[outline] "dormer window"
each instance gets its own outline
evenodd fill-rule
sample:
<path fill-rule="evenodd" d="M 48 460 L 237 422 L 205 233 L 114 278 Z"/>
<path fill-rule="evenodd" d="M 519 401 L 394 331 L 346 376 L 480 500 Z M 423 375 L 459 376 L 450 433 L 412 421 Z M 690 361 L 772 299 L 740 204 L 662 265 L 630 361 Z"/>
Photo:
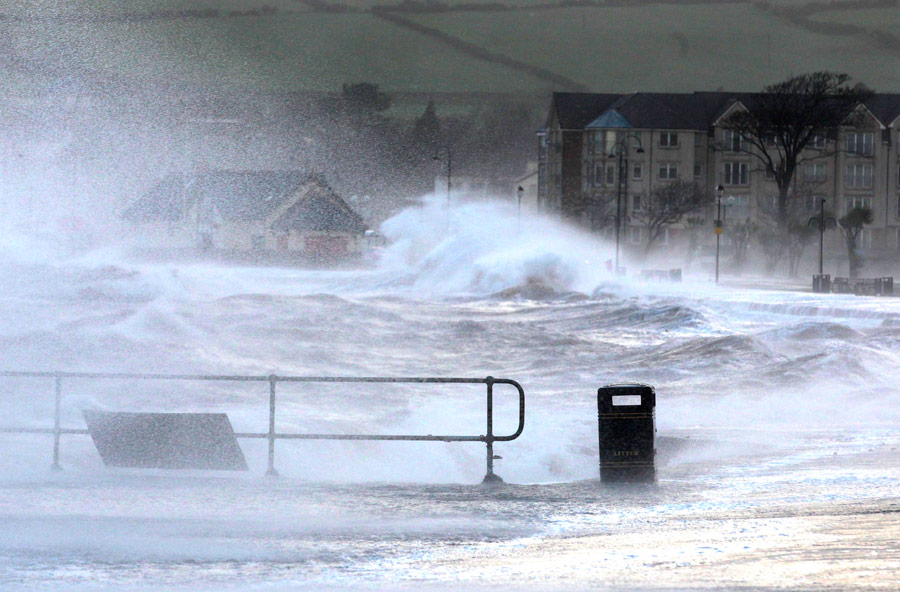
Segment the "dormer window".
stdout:
<path fill-rule="evenodd" d="M 749 144 L 740 133 L 729 130 L 723 130 L 723 143 L 726 151 L 735 152 L 749 152 Z"/>

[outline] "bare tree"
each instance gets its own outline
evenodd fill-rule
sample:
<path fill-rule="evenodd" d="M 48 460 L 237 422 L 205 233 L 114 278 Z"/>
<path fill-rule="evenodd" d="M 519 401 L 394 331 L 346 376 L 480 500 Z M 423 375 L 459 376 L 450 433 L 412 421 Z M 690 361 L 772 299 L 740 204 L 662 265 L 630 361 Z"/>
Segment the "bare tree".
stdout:
<path fill-rule="evenodd" d="M 871 209 L 863 207 L 855 207 L 839 220 L 848 254 L 849 277 L 853 278 L 857 277 L 858 272 L 862 265 L 862 261 L 857 249 L 858 238 L 865 226 L 873 222 L 873 213 Z"/>
<path fill-rule="evenodd" d="M 749 145 L 747 150 L 774 179 L 778 189 L 777 216 L 776 221 L 785 238 L 789 224 L 788 215 L 788 198 L 795 174 L 805 160 L 824 156 L 817 138 L 826 138 L 847 121 L 858 105 L 872 97 L 872 91 L 861 85 L 850 86 L 848 74 L 823 71 L 793 77 L 765 88 L 762 93 L 748 97 L 744 102 L 745 109 L 735 111 L 723 121 L 722 127 L 733 132 Z"/>
<path fill-rule="evenodd" d="M 633 210 L 632 214 L 635 219 L 645 225 L 648 231 L 646 249 L 648 252 L 667 227 L 680 221 L 684 216 L 699 211 L 713 201 L 713 196 L 696 182 L 678 180 L 659 187 L 643 197 L 641 207 Z"/>
<path fill-rule="evenodd" d="M 685 221 L 685 226 L 688 233 L 689 241 L 685 265 L 690 266 L 696 253 L 697 253 L 701 243 L 701 238 L 706 227 L 706 220 L 701 216 L 688 216 Z"/>
<path fill-rule="evenodd" d="M 732 259 L 735 271 L 739 273 L 742 271 L 747 259 L 748 250 L 752 239 L 755 237 L 759 229 L 758 225 L 752 221 L 748 219 L 735 222 L 729 222 L 727 229 L 727 234 L 730 239 Z"/>

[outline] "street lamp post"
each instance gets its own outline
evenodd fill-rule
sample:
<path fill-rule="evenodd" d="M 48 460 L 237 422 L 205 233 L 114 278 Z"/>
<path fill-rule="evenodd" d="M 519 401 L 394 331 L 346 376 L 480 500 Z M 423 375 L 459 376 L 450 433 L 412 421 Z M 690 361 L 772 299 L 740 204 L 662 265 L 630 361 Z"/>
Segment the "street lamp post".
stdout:
<path fill-rule="evenodd" d="M 615 240 L 616 244 L 615 257 L 615 273 L 617 276 L 620 272 L 619 262 L 620 244 L 620 234 L 622 211 L 622 197 L 624 192 L 627 191 L 627 161 L 628 139 L 634 139 L 637 143 L 637 148 L 635 152 L 639 154 L 644 153 L 640 137 L 633 134 L 629 134 L 624 137 L 613 147 L 613 151 L 609 154 L 609 158 L 614 158 L 618 157 L 617 170 L 617 180 L 615 226 Z"/>
<path fill-rule="evenodd" d="M 435 160 L 440 160 L 440 154 L 441 150 L 446 151 L 447 165 L 447 202 L 449 206 L 452 183 L 452 155 L 449 146 L 445 145 L 440 145 L 435 151 L 433 158 Z"/>
<path fill-rule="evenodd" d="M 721 185 L 717 185 L 716 192 L 717 215 L 714 225 L 714 231 L 716 235 L 716 247 L 715 270 L 715 283 L 719 284 L 719 265 L 720 243 L 720 237 L 723 231 L 723 226 L 721 216 L 722 199 L 724 192 L 724 187 Z"/>
<path fill-rule="evenodd" d="M 823 269 L 824 253 L 824 233 L 827 228 L 836 228 L 837 222 L 835 218 L 825 216 L 825 204 L 827 200 L 824 198 L 820 198 L 820 211 L 818 217 L 812 217 L 808 222 L 808 226 L 814 226 L 818 228 L 820 236 L 818 275 L 818 284 L 814 277 L 814 288 L 819 287 L 819 291 L 826 291 L 824 285 L 824 273 Z"/>
<path fill-rule="evenodd" d="M 521 217 L 521 206 L 522 198 L 524 194 L 524 188 L 520 185 L 516 189 L 517 201 L 517 213 L 519 220 Z"/>

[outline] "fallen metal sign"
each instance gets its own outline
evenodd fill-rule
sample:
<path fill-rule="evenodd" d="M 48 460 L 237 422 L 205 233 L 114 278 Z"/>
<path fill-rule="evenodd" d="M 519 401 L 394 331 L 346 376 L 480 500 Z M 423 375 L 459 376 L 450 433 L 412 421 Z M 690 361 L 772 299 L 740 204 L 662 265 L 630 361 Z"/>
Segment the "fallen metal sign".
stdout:
<path fill-rule="evenodd" d="M 154 413 L 108 412 L 83 410 L 83 414 L 91 437 L 106 466 L 137 468 L 221 470 L 248 470 L 247 465 L 227 415 L 223 413 Z"/>

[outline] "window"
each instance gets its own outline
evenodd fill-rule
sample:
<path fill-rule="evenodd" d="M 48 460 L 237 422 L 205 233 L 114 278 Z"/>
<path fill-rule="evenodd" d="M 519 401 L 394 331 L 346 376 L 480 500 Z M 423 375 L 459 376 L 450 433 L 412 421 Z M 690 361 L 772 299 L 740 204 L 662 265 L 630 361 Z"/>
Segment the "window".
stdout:
<path fill-rule="evenodd" d="M 820 209 L 823 199 L 827 202 L 827 198 L 822 195 L 806 195 L 803 199 L 804 206 L 808 212 L 813 213 L 818 213 Z"/>
<path fill-rule="evenodd" d="M 605 182 L 607 185 L 611 185 L 615 184 L 616 174 L 616 165 L 612 164 L 608 164 L 606 167 L 606 177 Z"/>
<path fill-rule="evenodd" d="M 749 167 L 747 163 L 727 162 L 724 165 L 724 184 L 729 185 L 749 185 Z"/>
<path fill-rule="evenodd" d="M 741 195 L 739 196 L 734 196 L 733 201 L 727 209 L 726 215 L 728 219 L 739 220 L 747 220 L 750 216 L 750 196 L 746 195 Z"/>
<path fill-rule="evenodd" d="M 661 132 L 659 136 L 659 147 L 678 147 L 678 132 Z"/>
<path fill-rule="evenodd" d="M 873 168 L 871 164 L 847 164 L 844 182 L 845 188 L 871 188 L 873 181 Z"/>
<path fill-rule="evenodd" d="M 694 176 L 697 177 L 701 177 L 702 175 L 702 166 L 700 165 L 694 165 Z"/>
<path fill-rule="evenodd" d="M 767 213 L 772 214 L 776 213 L 778 210 L 778 200 L 779 196 L 776 194 L 769 194 L 765 196 L 764 203 L 764 208 Z"/>
<path fill-rule="evenodd" d="M 616 132 L 612 131 L 593 131 L 594 140 L 594 144 L 593 148 L 595 155 L 600 156 L 608 155 L 613 153 L 615 149 L 617 138 Z"/>
<path fill-rule="evenodd" d="M 871 209 L 872 205 L 872 198 L 865 196 L 855 196 L 853 197 L 848 197 L 846 201 L 846 212 L 848 212 L 855 208 L 866 208 Z"/>
<path fill-rule="evenodd" d="M 642 228 L 638 226 L 630 226 L 630 242 L 637 244 L 641 243 L 642 239 Z"/>
<path fill-rule="evenodd" d="M 632 179 L 637 180 L 642 179 L 643 167 L 641 162 L 636 162 L 632 164 Z"/>
<path fill-rule="evenodd" d="M 636 194 L 632 196 L 632 212 L 638 212 L 642 211 L 642 202 L 640 194 Z"/>
<path fill-rule="evenodd" d="M 594 154 L 605 154 L 605 132 L 601 131 L 593 131 L 594 145 Z"/>
<path fill-rule="evenodd" d="M 605 170 L 605 164 L 601 163 L 598 163 L 595 165 L 594 182 L 595 185 L 599 186 L 604 184 Z"/>
<path fill-rule="evenodd" d="M 775 177 L 774 170 L 767 165 L 765 167 L 765 180 L 768 181 L 774 181 Z"/>
<path fill-rule="evenodd" d="M 809 181 L 823 181 L 825 178 L 825 167 L 824 163 L 810 163 L 805 166 L 804 173 L 804 180 Z"/>
<path fill-rule="evenodd" d="M 672 180 L 677 179 L 678 175 L 677 170 L 677 166 L 672 163 L 660 163 L 658 171 L 658 175 L 659 179 L 664 180 Z"/>
<path fill-rule="evenodd" d="M 826 136 L 817 134 L 813 136 L 808 145 L 810 148 L 822 150 L 826 147 Z"/>
<path fill-rule="evenodd" d="M 873 133 L 869 132 L 860 133 L 852 132 L 847 134 L 846 145 L 846 149 L 848 153 L 863 156 L 871 156 L 873 153 Z"/>
<path fill-rule="evenodd" d="M 664 227 L 659 234 L 657 240 L 657 244 L 662 245 L 668 245 L 670 240 L 669 235 L 669 227 Z"/>
<path fill-rule="evenodd" d="M 746 141 L 742 134 L 729 130 L 723 130 L 723 143 L 726 151 L 735 152 L 749 152 L 749 142 Z"/>
<path fill-rule="evenodd" d="M 857 249 L 872 249 L 872 233 L 871 229 L 862 229 L 858 236 L 857 241 Z"/>

